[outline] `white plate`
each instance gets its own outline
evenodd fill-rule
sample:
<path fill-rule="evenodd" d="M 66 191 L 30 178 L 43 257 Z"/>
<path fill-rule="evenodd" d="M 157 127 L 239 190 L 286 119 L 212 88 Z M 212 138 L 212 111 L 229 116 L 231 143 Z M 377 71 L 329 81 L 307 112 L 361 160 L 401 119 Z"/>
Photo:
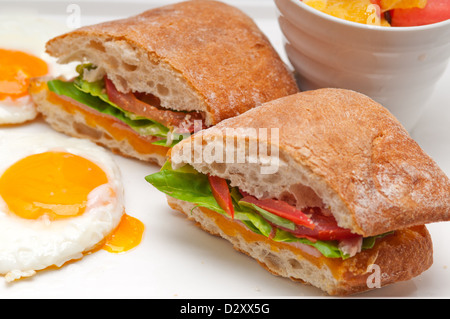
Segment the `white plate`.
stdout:
<path fill-rule="evenodd" d="M 272 275 L 261 267 L 252 259 L 243 254 L 236 252 L 228 242 L 205 233 L 177 212 L 170 209 L 166 203 L 165 197 L 144 180 L 145 175 L 158 171 L 157 167 L 113 155 L 122 170 L 125 189 L 127 212 L 144 222 L 146 227 L 142 243 L 135 249 L 120 255 L 99 251 L 58 270 L 42 271 L 32 278 L 19 281 L 8 285 L 0 277 L 0 298 L 193 298 L 262 298 L 325 297 L 321 290 Z M 434 265 L 420 276 L 410 281 L 399 283 L 363 294 L 357 297 L 450 297 L 450 256 L 449 252 L 450 234 L 448 222 L 428 226 L 434 241 Z M 446 173 L 450 174 L 450 70 L 447 69 L 433 96 L 428 110 L 412 133 L 417 142 L 434 158 Z M 77 1 L 81 11 L 81 24 L 84 25 L 136 14 L 147 9 L 174 1 L 122 1 Z M 269 38 L 284 60 L 288 61 L 283 51 L 281 34 L 276 19 L 276 8 L 271 0 L 225 1 L 242 9 L 252 17 Z M 38 13 L 44 18 L 66 22 L 72 11 L 67 12 L 69 1 L 0 1 L 0 11 L 13 8 L 27 9 Z M 0 131 L 34 132 L 51 131 L 42 120 L 22 126 L 0 128 Z"/>

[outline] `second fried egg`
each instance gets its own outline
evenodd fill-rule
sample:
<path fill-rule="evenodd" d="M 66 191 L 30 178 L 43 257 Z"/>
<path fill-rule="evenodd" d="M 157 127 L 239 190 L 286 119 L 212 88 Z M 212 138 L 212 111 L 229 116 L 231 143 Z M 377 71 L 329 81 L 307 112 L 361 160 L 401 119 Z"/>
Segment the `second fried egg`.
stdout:
<path fill-rule="evenodd" d="M 28 93 L 29 80 L 34 77 L 49 76 L 55 77 L 62 76 L 67 78 L 74 75 L 74 65 L 62 66 L 57 64 L 56 59 L 45 53 L 45 43 L 53 37 L 68 30 L 64 25 L 51 20 L 43 19 L 37 15 L 29 14 L 10 14 L 3 12 L 0 15 L 0 125 L 23 123 L 34 119 L 37 115 L 36 109 Z"/>

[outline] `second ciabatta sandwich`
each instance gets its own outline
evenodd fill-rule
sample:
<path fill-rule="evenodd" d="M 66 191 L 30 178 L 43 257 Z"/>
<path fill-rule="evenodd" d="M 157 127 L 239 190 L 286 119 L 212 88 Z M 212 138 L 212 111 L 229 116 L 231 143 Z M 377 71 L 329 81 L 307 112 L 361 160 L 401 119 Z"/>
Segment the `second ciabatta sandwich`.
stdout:
<path fill-rule="evenodd" d="M 311 284 L 332 295 L 346 295 L 410 279 L 420 274 L 431 266 L 433 258 L 432 240 L 424 224 L 450 220 L 450 181 L 443 171 L 419 146 L 391 113 L 368 97 L 352 91 L 335 89 L 322 89 L 295 94 L 266 103 L 237 117 L 223 121 L 216 126 L 199 132 L 176 145 L 171 151 L 170 159 L 160 172 L 147 176 L 147 181 L 166 194 L 170 206 L 184 213 L 207 231 L 230 241 L 236 249 L 249 255 L 274 274 Z"/>
<path fill-rule="evenodd" d="M 50 40 L 46 47 L 49 54 L 58 58 L 59 63 L 81 62 L 78 68 L 79 76 L 69 81 L 58 79 L 34 81 L 30 90 L 33 98 L 46 121 L 57 130 L 76 137 L 85 137 L 125 155 L 148 161 L 153 161 L 162 165 L 171 146 L 195 130 L 212 126 L 227 118 L 233 117 L 267 101 L 298 92 L 293 76 L 265 36 L 251 18 L 238 9 L 217 1 L 192 0 L 153 9 L 129 18 L 83 27 Z"/>

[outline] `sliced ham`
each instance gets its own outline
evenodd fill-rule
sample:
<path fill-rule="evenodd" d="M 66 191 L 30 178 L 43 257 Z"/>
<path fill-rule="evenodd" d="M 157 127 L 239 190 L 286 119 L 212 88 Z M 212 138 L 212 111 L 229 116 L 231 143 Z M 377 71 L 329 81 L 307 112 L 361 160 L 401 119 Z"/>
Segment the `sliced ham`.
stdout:
<path fill-rule="evenodd" d="M 350 239 L 341 240 L 339 243 L 339 247 L 342 252 L 350 257 L 354 256 L 362 250 L 363 237 L 359 235 L 359 237 L 350 238 Z"/>

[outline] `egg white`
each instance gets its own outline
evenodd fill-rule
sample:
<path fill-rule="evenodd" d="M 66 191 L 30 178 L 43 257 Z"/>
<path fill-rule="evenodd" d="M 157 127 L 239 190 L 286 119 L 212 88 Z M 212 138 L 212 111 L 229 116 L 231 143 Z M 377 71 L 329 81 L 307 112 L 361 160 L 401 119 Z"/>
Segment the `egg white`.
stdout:
<path fill-rule="evenodd" d="M 21 159 L 31 155 L 49 151 L 65 151 L 85 158 L 97 164 L 106 174 L 108 178 L 108 183 L 98 187 L 89 194 L 87 206 L 85 212 L 79 216 L 51 221 L 44 218 L 33 220 L 24 219 L 9 212 L 6 203 L 0 198 L 0 274 L 4 275 L 7 282 L 13 281 L 19 278 L 34 275 L 36 271 L 55 265 L 59 267 L 70 260 L 82 258 L 84 252 L 92 250 L 109 234 L 117 227 L 124 212 L 124 198 L 121 174 L 119 169 L 110 155 L 102 148 L 86 140 L 71 138 L 54 133 L 28 134 L 22 134 L 0 133 L 0 176 L 12 165 Z"/>
<path fill-rule="evenodd" d="M 55 77 L 61 76 L 66 78 L 70 78 L 76 75 L 74 63 L 66 65 L 61 65 L 56 62 L 56 58 L 52 57 L 45 52 L 45 43 L 52 38 L 69 30 L 64 24 L 53 20 L 43 18 L 36 14 L 29 12 L 18 13 L 14 12 L 2 12 L 0 15 L 0 48 L 4 49 L 21 51 L 35 56 L 46 62 L 49 68 L 48 76 Z M 0 100 L 0 125 L 5 124 L 20 124 L 34 119 L 38 114 L 33 102 L 29 96 L 25 96 L 15 100 L 8 98 L 4 100 Z"/>

